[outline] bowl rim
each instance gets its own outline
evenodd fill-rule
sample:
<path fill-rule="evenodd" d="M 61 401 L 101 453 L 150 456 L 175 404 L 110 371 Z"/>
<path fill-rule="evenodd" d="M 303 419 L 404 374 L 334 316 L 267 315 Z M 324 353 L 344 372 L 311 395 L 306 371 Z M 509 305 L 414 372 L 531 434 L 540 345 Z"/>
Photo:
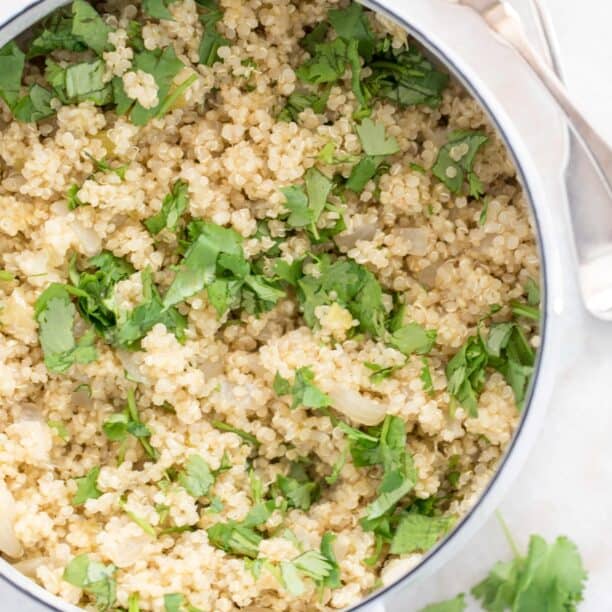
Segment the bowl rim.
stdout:
<path fill-rule="evenodd" d="M 467 65 L 461 62 L 456 54 L 432 33 L 424 31 L 394 9 L 392 0 L 356 0 L 366 7 L 389 18 L 404 30 L 439 61 L 461 84 L 479 104 L 503 141 L 515 167 L 533 218 L 533 227 L 536 238 L 540 267 L 541 310 L 540 331 L 541 342 L 529 387 L 527 391 L 521 417 L 490 479 L 468 512 L 459 519 L 450 532 L 424 555 L 415 566 L 389 584 L 373 592 L 354 605 L 346 609 L 347 612 L 364 612 L 366 608 L 380 603 L 385 596 L 398 591 L 440 566 L 451 557 L 450 548 L 460 546 L 459 539 L 467 540 L 468 527 L 473 532 L 494 509 L 485 507 L 494 495 L 498 498 L 512 481 L 505 476 L 511 471 L 510 464 L 517 454 L 517 449 L 526 437 L 525 431 L 536 420 L 534 407 L 544 369 L 543 364 L 551 360 L 553 334 L 550 329 L 557 318 L 552 304 L 551 267 L 547 254 L 547 237 L 544 231 L 543 213 L 537 203 L 544 199 L 537 174 L 531 171 L 530 156 L 512 126 L 512 121 L 495 103 L 495 96 Z M 51 611 L 74 610 L 82 609 L 50 593 L 0 556 L 0 580 Z M 17 27 L 11 39 L 16 37 L 61 6 L 69 4 L 70 0 L 34 0 L 0 24 L 0 32 Z M 513 461 L 520 466 L 524 460 L 524 455 L 521 461 Z"/>

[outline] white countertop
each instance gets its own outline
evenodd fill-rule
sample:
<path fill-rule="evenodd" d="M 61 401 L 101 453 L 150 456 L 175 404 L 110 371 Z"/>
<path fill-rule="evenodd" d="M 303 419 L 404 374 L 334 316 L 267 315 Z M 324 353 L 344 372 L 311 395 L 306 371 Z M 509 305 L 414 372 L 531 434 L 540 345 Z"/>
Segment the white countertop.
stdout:
<path fill-rule="evenodd" d="M 564 340 L 564 365 L 549 408 L 547 423 L 521 474 L 509 490 L 500 510 L 520 545 L 524 548 L 531 533 L 540 533 L 550 540 L 563 533 L 577 543 L 590 576 L 580 612 L 604 612 L 612 610 L 612 544 L 605 526 L 612 509 L 612 407 L 609 401 L 609 383 L 612 379 L 612 325 L 593 320 L 582 308 L 572 278 L 568 296 L 568 314 L 576 324 Z M 557 35 L 562 66 L 567 84 L 596 126 L 612 142 L 612 77 L 612 38 L 610 34 L 612 7 L 610 0 L 541 0 L 549 9 Z M 496 519 L 492 518 L 457 556 L 434 576 L 393 596 L 387 611 L 413 612 L 428 603 L 466 592 L 483 577 L 496 560 L 508 560 L 512 556 Z M 571 245 L 559 244 L 567 264 L 568 275 L 573 276 Z M 3 11 L 23 6 L 26 0 L 0 0 Z M 511 0 L 520 9 L 525 6 L 525 0 Z"/>

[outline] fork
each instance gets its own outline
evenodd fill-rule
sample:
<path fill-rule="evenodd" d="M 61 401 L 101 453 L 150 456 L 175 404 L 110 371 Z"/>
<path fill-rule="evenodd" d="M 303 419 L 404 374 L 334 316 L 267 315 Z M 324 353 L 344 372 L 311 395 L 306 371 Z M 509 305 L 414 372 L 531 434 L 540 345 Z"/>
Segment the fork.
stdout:
<path fill-rule="evenodd" d="M 528 40 L 519 15 L 505 0 L 458 0 L 458 4 L 474 9 L 501 39 L 516 50 L 528 64 L 565 114 L 573 131 L 570 150 L 570 172 L 566 172 L 566 181 L 570 198 L 570 210 L 579 268 L 579 277 L 583 300 L 590 313 L 597 317 L 608 321 L 612 320 L 612 149 L 585 117 L 571 98 L 565 86 L 552 69 L 534 49 Z M 538 0 L 532 0 L 541 20 L 543 12 Z M 586 154 L 581 156 L 579 148 Z"/>

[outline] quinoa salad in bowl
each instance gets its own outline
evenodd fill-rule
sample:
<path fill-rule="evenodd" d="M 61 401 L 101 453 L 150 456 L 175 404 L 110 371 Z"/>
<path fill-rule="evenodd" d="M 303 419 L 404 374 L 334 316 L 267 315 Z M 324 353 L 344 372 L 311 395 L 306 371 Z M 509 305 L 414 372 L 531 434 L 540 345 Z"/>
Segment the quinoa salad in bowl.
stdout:
<path fill-rule="evenodd" d="M 89 2 L 75 0 L 0 50 L 0 555 L 24 574 L 66 602 L 91 610 L 195 612 L 336 610 L 347 608 L 404 575 L 467 514 L 489 483 L 520 420 L 539 346 L 539 257 L 528 204 L 509 153 L 478 103 L 397 25 L 353 2 L 326 0 L 158 0 Z"/>

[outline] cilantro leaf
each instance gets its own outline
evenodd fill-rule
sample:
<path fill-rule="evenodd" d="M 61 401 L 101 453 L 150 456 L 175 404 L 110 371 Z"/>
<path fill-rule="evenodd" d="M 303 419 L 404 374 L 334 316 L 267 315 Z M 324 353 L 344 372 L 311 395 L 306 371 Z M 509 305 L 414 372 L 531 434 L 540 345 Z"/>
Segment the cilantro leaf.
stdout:
<path fill-rule="evenodd" d="M 203 222 L 196 226 L 192 224 L 193 231 L 196 232 L 196 236 L 186 253 L 178 271 L 164 298 L 164 307 L 168 308 L 178 303 L 200 291 L 215 279 L 217 259 L 221 253 L 238 256 L 242 255 L 241 236 L 232 230 L 211 223 Z"/>
<path fill-rule="evenodd" d="M 188 457 L 185 467 L 185 470 L 179 473 L 178 481 L 192 497 L 198 498 L 206 495 L 215 481 L 215 479 L 208 465 L 201 456 L 194 454 Z"/>
<path fill-rule="evenodd" d="M 63 580 L 77 587 L 81 588 L 84 592 L 93 597 L 97 608 L 102 611 L 106 611 L 111 609 L 115 603 L 116 599 L 116 582 L 113 577 L 116 571 L 115 565 L 105 565 L 99 562 L 91 560 L 87 554 L 81 554 L 73 559 L 66 567 L 63 574 Z"/>
<path fill-rule="evenodd" d="M 98 499 L 102 494 L 97 487 L 97 481 L 100 471 L 100 466 L 95 466 L 83 477 L 76 479 L 77 487 L 77 491 L 72 500 L 72 504 L 76 506 L 84 504 L 89 499 Z"/>
<path fill-rule="evenodd" d="M 220 59 L 218 53 L 220 47 L 229 45 L 231 42 L 220 34 L 217 29 L 217 23 L 221 20 L 223 15 L 216 2 L 211 2 L 206 5 L 206 11 L 200 16 L 200 20 L 203 26 L 203 33 L 199 48 L 199 63 L 207 66 L 211 66 Z"/>
<path fill-rule="evenodd" d="M 280 569 L 281 581 L 283 585 L 292 596 L 298 597 L 305 592 L 305 588 L 297 568 L 291 561 L 282 560 L 280 563 Z"/>
<path fill-rule="evenodd" d="M 308 408 L 321 408 L 331 405 L 331 398 L 320 390 L 314 383 L 314 375 L 312 371 L 309 367 L 302 367 L 296 371 L 294 383 L 291 391 L 293 396 L 292 409 L 301 405 Z"/>
<path fill-rule="evenodd" d="M 448 530 L 452 525 L 454 521 L 451 517 L 431 517 L 415 513 L 408 513 L 401 518 L 396 531 L 392 539 L 390 551 L 393 554 L 405 554 L 416 551 L 426 551 L 437 543 L 437 542 Z"/>
<path fill-rule="evenodd" d="M 292 561 L 293 565 L 303 574 L 311 578 L 316 582 L 320 582 L 329 576 L 330 572 L 333 570 L 333 566 L 330 562 L 321 552 L 315 550 L 311 550 L 301 554 Z"/>
<path fill-rule="evenodd" d="M 254 558 L 257 557 L 262 536 L 251 527 L 247 527 L 235 521 L 229 521 L 225 523 L 218 523 L 207 529 L 209 541 L 212 545 L 234 555 L 243 556 Z"/>
<path fill-rule="evenodd" d="M 141 70 L 152 75 L 158 88 L 158 105 L 152 108 L 144 108 L 139 102 L 132 100 L 126 96 L 121 79 L 114 78 L 114 93 L 117 104 L 117 114 L 129 114 L 133 123 L 140 126 L 144 125 L 151 119 L 157 116 L 168 95 L 174 78 L 184 68 L 184 64 L 178 59 L 173 47 L 169 46 L 163 49 L 146 50 L 136 54 L 133 63 L 133 70 Z"/>
<path fill-rule="evenodd" d="M 155 215 L 144 221 L 146 227 L 152 235 L 156 235 L 165 229 L 175 232 L 180 219 L 187 209 L 189 201 L 188 192 L 188 184 L 179 179 L 173 185 L 169 194 L 164 197 L 161 210 Z"/>
<path fill-rule="evenodd" d="M 143 288 L 143 302 L 131 311 L 124 322 L 116 328 L 114 343 L 129 349 L 137 347 L 139 342 L 156 324 L 161 323 L 170 331 L 174 333 L 179 341 L 183 340 L 187 323 L 186 318 L 174 308 L 163 303 L 158 291 L 153 283 L 152 274 L 148 268 L 141 272 Z"/>
<path fill-rule="evenodd" d="M 305 189 L 300 186 L 290 186 L 281 190 L 286 197 L 286 206 L 290 213 L 287 219 L 288 225 L 295 228 L 303 228 L 308 227 L 316 239 L 319 235 L 316 224 L 321 214 L 326 207 L 328 197 L 331 192 L 333 185 L 332 181 L 315 168 L 310 168 L 305 175 Z"/>
<path fill-rule="evenodd" d="M 365 367 L 372 371 L 372 373 L 370 376 L 370 380 L 375 384 L 379 384 L 379 383 L 393 375 L 393 373 L 399 369 L 404 366 L 383 366 L 375 363 L 369 362 L 364 362 Z"/>
<path fill-rule="evenodd" d="M 451 133 L 448 141 L 440 150 L 436 161 L 432 169 L 433 174 L 448 187 L 451 192 L 456 193 L 460 192 L 467 179 L 470 186 L 469 194 L 474 197 L 479 197 L 482 193 L 482 185 L 472 170 L 475 157 L 481 147 L 488 141 L 488 137 L 481 132 L 469 131 L 462 130 Z"/>
<path fill-rule="evenodd" d="M 48 420 L 47 424 L 50 428 L 55 430 L 56 435 L 62 439 L 62 440 L 67 441 L 71 438 L 68 430 L 66 426 L 62 421 L 54 420 Z"/>
<path fill-rule="evenodd" d="M 156 19 L 165 20 L 175 20 L 168 9 L 168 5 L 176 0 L 143 0 L 142 5 L 143 10 L 147 15 Z"/>
<path fill-rule="evenodd" d="M 422 359 L 422 367 L 421 371 L 420 376 L 423 386 L 423 391 L 432 397 L 434 394 L 433 382 L 430 369 L 428 360 L 424 356 Z"/>
<path fill-rule="evenodd" d="M 460 594 L 451 600 L 431 604 L 421 609 L 419 612 L 464 612 L 467 607 L 464 594 Z"/>
<path fill-rule="evenodd" d="M 317 275 L 303 275 L 298 282 L 297 297 L 307 325 L 313 329 L 319 324 L 315 312 L 316 308 L 321 305 L 328 305 L 336 302 L 347 309 L 360 323 L 360 329 L 371 334 L 375 337 L 381 337 L 385 335 L 384 321 L 386 314 L 384 305 L 382 288 L 372 273 L 363 266 L 350 259 L 339 259 L 333 262 L 329 256 L 324 255 L 316 262 Z"/>
<path fill-rule="evenodd" d="M 325 558 L 328 564 L 329 568 L 327 576 L 323 577 L 321 582 L 323 586 L 333 589 L 341 587 L 341 573 L 339 565 L 333 549 L 333 543 L 337 537 L 332 532 L 325 532 L 322 538 L 320 546 L 321 555 Z"/>
<path fill-rule="evenodd" d="M 346 188 L 356 193 L 361 193 L 364 189 L 367 183 L 377 175 L 379 168 L 383 162 L 384 157 L 380 156 L 376 157 L 366 155 L 353 167 L 346 183 Z"/>
<path fill-rule="evenodd" d="M 276 485 L 280 493 L 287 501 L 290 508 L 297 508 L 304 511 L 309 510 L 313 503 L 319 498 L 320 490 L 319 484 L 305 477 L 297 475 L 299 477 L 285 476 L 279 474 L 276 478 Z"/>
<path fill-rule="evenodd" d="M 47 55 L 53 51 L 58 49 L 62 49 L 75 52 L 81 52 L 86 50 L 87 46 L 83 40 L 74 34 L 73 29 L 73 19 L 71 15 L 69 16 L 63 11 L 56 11 L 47 20 L 42 23 L 42 28 L 35 38 L 30 42 L 27 54 L 28 59 Z"/>
<path fill-rule="evenodd" d="M 405 355 L 408 356 L 414 353 L 419 354 L 426 354 L 432 350 L 437 334 L 436 330 L 426 330 L 420 325 L 413 322 L 403 326 L 392 333 L 390 341 L 391 346 L 397 349 Z"/>
<path fill-rule="evenodd" d="M 15 119 L 22 122 L 35 122 L 49 117 L 55 114 L 56 110 L 51 107 L 51 101 L 53 97 L 51 92 L 38 84 L 34 84 L 29 87 L 28 93 L 17 102 L 12 109 Z"/>
<path fill-rule="evenodd" d="M 296 72 L 297 76 L 303 81 L 314 85 L 333 83 L 339 80 L 344 74 L 347 64 L 347 43 L 340 38 L 337 38 L 330 42 L 315 43 L 314 47 L 312 57 L 301 65 Z"/>
<path fill-rule="evenodd" d="M 356 2 L 352 2 L 347 8 L 343 9 L 330 10 L 328 13 L 328 19 L 338 36 L 348 41 L 354 40 L 358 42 L 360 55 L 369 60 L 374 52 L 375 39 L 370 27 L 367 17 L 361 5 Z"/>
<path fill-rule="evenodd" d="M 348 444 L 343 450 L 340 455 L 338 459 L 333 466 L 332 471 L 330 475 L 325 477 L 327 484 L 332 485 L 336 483 L 343 469 L 346 462 L 347 457 L 349 450 Z"/>
<path fill-rule="evenodd" d="M 122 412 L 111 415 L 103 424 L 103 430 L 106 436 L 112 441 L 118 441 L 124 443 L 129 435 L 132 435 L 139 443 L 148 457 L 154 461 L 158 460 L 158 454 L 157 450 L 153 448 L 149 441 L 152 434 L 148 427 L 141 421 L 136 402 L 135 392 L 133 388 L 129 388 L 127 398 L 126 407 Z M 126 446 L 122 445 L 119 457 L 119 464 L 122 464 L 125 447 Z"/>
<path fill-rule="evenodd" d="M 76 303 L 81 316 L 92 324 L 99 333 L 106 335 L 117 324 L 117 314 L 114 307 L 113 296 L 115 286 L 118 282 L 127 278 L 134 272 L 134 268 L 126 260 L 117 257 L 108 251 L 104 251 L 98 255 L 89 259 L 85 270 L 79 273 L 76 269 L 76 261 L 73 261 L 70 275 L 72 283 L 79 292 Z"/>
<path fill-rule="evenodd" d="M 94 344 L 94 336 L 92 332 L 87 332 L 76 342 L 73 331 L 74 319 L 76 311 L 67 288 L 61 284 L 53 283 L 37 298 L 35 305 L 35 318 L 39 325 L 39 339 L 43 350 L 45 363 L 49 370 L 58 373 L 64 372 L 76 363 L 87 364 L 97 359 L 97 354 Z"/>
<path fill-rule="evenodd" d="M 93 7 L 89 3 L 84 0 L 74 0 L 72 4 L 72 12 L 73 16 L 72 33 L 76 37 L 99 55 L 105 51 L 108 43 L 108 36 L 111 30 Z"/>
<path fill-rule="evenodd" d="M 466 342 L 446 366 L 447 386 L 449 394 L 458 401 L 461 406 L 465 408 L 471 417 L 476 417 L 478 413 L 478 404 L 477 397 L 484 385 L 485 379 L 485 372 L 488 361 L 487 351 L 482 340 L 479 335 L 469 338 Z"/>
<path fill-rule="evenodd" d="M 63 103 L 78 103 L 86 101 L 90 101 L 99 106 L 103 106 L 113 101 L 113 93 L 111 85 L 104 81 L 106 66 L 103 60 L 97 59 L 93 61 L 77 63 L 63 68 L 51 61 L 47 62 L 46 76 L 53 87 L 54 91 Z"/>
<path fill-rule="evenodd" d="M 396 139 L 392 136 L 387 136 L 384 125 L 380 123 L 375 123 L 369 118 L 365 118 L 360 124 L 356 126 L 356 130 L 362 145 L 364 152 L 371 157 L 392 155 L 400 151 L 400 149 Z"/>
<path fill-rule="evenodd" d="M 398 49 L 393 48 L 390 38 L 389 37 L 377 42 L 373 57 L 366 64 L 370 69 L 372 75 L 364 80 L 363 86 L 369 98 L 382 98 L 387 99 L 402 107 L 424 104 L 433 108 L 437 108 L 441 104 L 442 94 L 449 81 L 449 75 L 437 70 L 423 55 L 416 47 L 409 46 Z"/>
<path fill-rule="evenodd" d="M 0 96 L 11 109 L 16 105 L 20 97 L 21 89 L 21 83 L 25 62 L 25 56 L 14 41 L 5 45 L 0 51 Z"/>
<path fill-rule="evenodd" d="M 308 108 L 312 108 L 314 112 L 319 114 L 324 113 L 331 89 L 327 86 L 321 94 L 313 93 L 294 92 L 290 94 L 284 107 L 276 118 L 280 121 L 293 121 L 297 123 L 299 118 L 299 114 Z"/>

